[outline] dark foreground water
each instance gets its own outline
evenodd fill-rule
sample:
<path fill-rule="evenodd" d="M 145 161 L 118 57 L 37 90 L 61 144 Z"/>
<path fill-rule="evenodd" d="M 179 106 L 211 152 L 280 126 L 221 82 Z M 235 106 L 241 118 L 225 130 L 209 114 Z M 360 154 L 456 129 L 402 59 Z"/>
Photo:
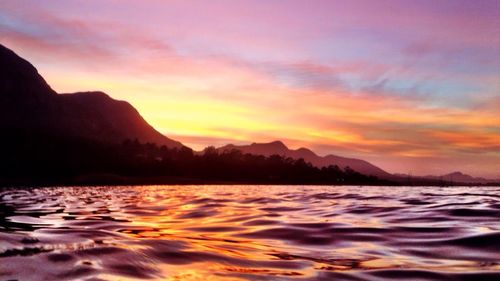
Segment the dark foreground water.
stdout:
<path fill-rule="evenodd" d="M 500 280 L 500 191 L 498 187 L 381 187 L 247 186 L 145 186 L 141 187 L 67 187 L 0 190 L 0 280 L 118 280 L 141 279 L 176 280 Z"/>

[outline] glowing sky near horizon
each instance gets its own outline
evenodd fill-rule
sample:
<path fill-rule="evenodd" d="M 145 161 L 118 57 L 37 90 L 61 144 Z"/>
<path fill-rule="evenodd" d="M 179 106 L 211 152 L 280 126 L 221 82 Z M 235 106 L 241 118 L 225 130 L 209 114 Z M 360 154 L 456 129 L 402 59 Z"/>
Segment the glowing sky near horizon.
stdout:
<path fill-rule="evenodd" d="M 59 92 L 101 90 L 115 98 L 129 101 L 149 123 L 166 135 L 196 149 L 211 145 L 236 144 L 282 140 L 291 148 L 308 147 L 322 155 L 334 154 L 365 159 L 389 171 L 417 175 L 446 173 L 457 170 L 479 176 L 500 178 L 500 1 L 233 1 L 4 1 L 0 2 L 0 42 L 33 63 L 53 88 Z"/>

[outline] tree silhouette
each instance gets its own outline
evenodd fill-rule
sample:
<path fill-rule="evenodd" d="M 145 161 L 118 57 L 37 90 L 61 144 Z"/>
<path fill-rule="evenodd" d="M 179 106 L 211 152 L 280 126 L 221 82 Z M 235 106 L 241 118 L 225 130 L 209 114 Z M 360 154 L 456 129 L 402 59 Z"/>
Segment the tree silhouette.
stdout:
<path fill-rule="evenodd" d="M 266 157 L 260 155 L 244 154 L 239 150 L 231 150 L 220 153 L 213 147 L 207 147 L 202 154 L 195 153 L 189 148 L 172 149 L 152 143 L 142 143 L 137 140 L 125 140 L 120 144 L 101 143 L 85 139 L 62 137 L 19 131 L 7 131 L 0 139 L 0 148 L 3 158 L 0 164 L 0 185 L 19 184 L 95 184 L 110 183 L 114 184 L 143 183 L 178 183 L 189 182 L 212 183 L 248 183 L 271 184 L 391 184 L 376 178 L 363 175 L 349 168 L 343 170 L 336 166 L 317 168 L 302 159 L 297 160 L 277 155 Z M 102 180 L 102 175 L 108 175 L 108 180 Z"/>

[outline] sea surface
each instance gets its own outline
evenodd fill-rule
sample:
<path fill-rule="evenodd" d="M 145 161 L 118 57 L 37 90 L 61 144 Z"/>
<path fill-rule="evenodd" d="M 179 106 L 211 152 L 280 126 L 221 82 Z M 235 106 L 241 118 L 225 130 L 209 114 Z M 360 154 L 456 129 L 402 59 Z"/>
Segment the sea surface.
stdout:
<path fill-rule="evenodd" d="M 363 187 L 341 186 L 242 186 L 106 186 L 0 189 L 0 280 L 305 280 L 500 280 L 500 187 Z"/>

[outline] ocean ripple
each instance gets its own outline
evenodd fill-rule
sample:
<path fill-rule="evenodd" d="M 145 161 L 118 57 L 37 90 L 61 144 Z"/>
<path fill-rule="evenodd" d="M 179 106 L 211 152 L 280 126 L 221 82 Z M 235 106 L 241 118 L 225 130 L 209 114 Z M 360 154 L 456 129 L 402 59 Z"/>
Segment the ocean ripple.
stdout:
<path fill-rule="evenodd" d="M 279 280 L 500 280 L 500 196 L 494 187 L 369 187 L 327 186 L 151 186 L 12 188 L 0 189 L 0 280 Z"/>

